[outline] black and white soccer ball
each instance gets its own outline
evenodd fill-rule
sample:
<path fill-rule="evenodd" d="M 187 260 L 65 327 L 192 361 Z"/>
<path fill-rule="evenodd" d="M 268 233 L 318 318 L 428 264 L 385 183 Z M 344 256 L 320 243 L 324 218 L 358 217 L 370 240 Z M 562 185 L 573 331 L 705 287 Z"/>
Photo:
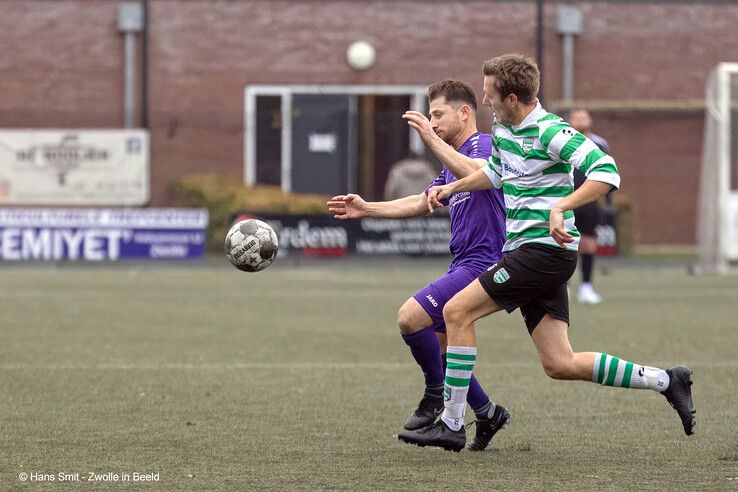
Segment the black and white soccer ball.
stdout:
<path fill-rule="evenodd" d="M 244 219 L 233 225 L 226 235 L 224 247 L 226 257 L 231 264 L 242 271 L 251 272 L 256 272 L 266 269 L 275 260 L 278 250 L 278 239 L 274 230 L 265 222 L 255 219 Z"/>

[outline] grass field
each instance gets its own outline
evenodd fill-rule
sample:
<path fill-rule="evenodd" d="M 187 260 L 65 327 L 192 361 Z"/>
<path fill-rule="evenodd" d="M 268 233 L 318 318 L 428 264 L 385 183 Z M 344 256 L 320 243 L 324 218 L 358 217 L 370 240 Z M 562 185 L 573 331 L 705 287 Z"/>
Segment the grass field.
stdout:
<path fill-rule="evenodd" d="M 285 259 L 260 274 L 243 274 L 218 262 L 218 266 L 4 267 L 0 272 L 0 396 L 0 490 L 90 490 L 102 488 L 239 491 L 268 489 L 403 490 L 738 490 L 738 277 L 688 276 L 683 270 L 616 268 L 598 283 L 606 303 L 595 307 L 572 306 L 571 338 L 575 349 L 607 351 L 633 361 L 665 367 L 681 362 L 693 367 L 698 423 L 695 436 L 685 437 L 677 416 L 662 397 L 651 392 L 604 388 L 594 384 L 552 381 L 544 375 L 519 315 L 498 314 L 478 323 L 479 358 L 476 373 L 493 398 L 512 411 L 512 426 L 497 435 L 489 452 L 459 454 L 401 444 L 395 436 L 422 393 L 422 377 L 396 331 L 395 310 L 413 292 L 442 272 L 443 261 L 295 263 Z M 90 474 L 158 473 L 158 482 L 96 484 L 85 481 Z M 20 473 L 55 475 L 54 483 L 21 482 Z M 59 482 L 58 473 L 79 474 L 79 481 Z"/>

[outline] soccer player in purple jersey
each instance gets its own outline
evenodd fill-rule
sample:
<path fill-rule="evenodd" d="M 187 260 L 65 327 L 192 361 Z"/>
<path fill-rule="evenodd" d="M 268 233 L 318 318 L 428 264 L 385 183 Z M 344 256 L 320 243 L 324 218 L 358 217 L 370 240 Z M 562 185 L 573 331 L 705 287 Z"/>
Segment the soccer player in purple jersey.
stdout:
<path fill-rule="evenodd" d="M 399 310 L 397 318 L 402 337 L 425 376 L 425 392 L 417 408 L 403 426 L 408 430 L 420 429 L 434 422 L 444 408 L 443 398 L 446 339 L 443 308 L 451 298 L 499 260 L 505 238 L 504 205 L 500 190 L 483 190 L 456 194 L 444 203 L 450 207 L 451 229 L 450 247 L 453 258 L 446 273 L 408 299 Z M 419 112 L 410 111 L 402 115 L 444 165 L 440 174 L 423 192 L 392 201 L 366 202 L 359 195 L 353 194 L 335 196 L 326 204 L 337 219 L 351 219 L 364 217 L 405 218 L 429 214 L 426 192 L 430 187 L 451 183 L 485 166 L 491 152 L 491 136 L 477 132 L 476 119 L 476 95 L 467 83 L 447 79 L 429 86 L 430 120 Z M 475 438 L 469 446 L 469 450 L 484 450 L 494 435 L 509 422 L 509 413 L 505 408 L 492 402 L 476 379 L 472 377 L 467 401 L 478 417 Z"/>

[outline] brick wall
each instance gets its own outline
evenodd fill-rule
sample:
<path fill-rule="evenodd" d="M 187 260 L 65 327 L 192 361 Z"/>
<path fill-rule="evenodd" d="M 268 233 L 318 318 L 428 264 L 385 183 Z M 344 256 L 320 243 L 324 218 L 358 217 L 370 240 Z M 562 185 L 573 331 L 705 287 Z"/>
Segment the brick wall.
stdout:
<path fill-rule="evenodd" d="M 193 173 L 220 172 L 243 178 L 243 93 L 245 85 L 258 83 L 301 84 L 426 84 L 445 77 L 463 78 L 480 87 L 482 60 L 511 50 L 535 54 L 535 2 L 439 1 L 366 1 L 150 0 L 149 104 L 152 139 L 152 205 L 169 204 L 168 186 L 178 177 Z M 116 29 L 118 0 L 3 0 L 0 32 L 3 54 L 0 58 L 0 127 L 116 127 L 122 124 L 122 87 L 123 41 Z M 738 4 L 703 4 L 573 3 L 584 11 L 585 28 L 575 45 L 575 97 L 582 100 L 665 99 L 701 99 L 708 71 L 718 62 L 736 60 L 738 36 L 728 35 L 738 23 Z M 641 244 L 694 244 L 703 119 L 700 111 L 673 113 L 634 111 L 594 112 L 596 131 L 609 139 L 623 176 L 623 191 L 635 201 L 637 232 Z M 544 88 L 547 102 L 561 98 L 561 41 L 554 31 L 557 2 L 546 2 L 545 71 Z M 352 71 L 345 62 L 345 48 L 355 39 L 368 39 L 378 50 L 376 67 L 362 74 Z M 488 127 L 488 113 L 481 112 L 481 127 Z"/>

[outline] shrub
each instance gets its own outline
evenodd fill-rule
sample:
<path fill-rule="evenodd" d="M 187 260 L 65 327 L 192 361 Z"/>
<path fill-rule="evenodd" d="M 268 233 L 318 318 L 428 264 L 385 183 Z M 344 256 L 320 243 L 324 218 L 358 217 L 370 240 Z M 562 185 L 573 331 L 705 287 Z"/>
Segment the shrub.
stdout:
<path fill-rule="evenodd" d="M 222 243 L 231 221 L 232 216 L 237 213 L 246 212 L 254 214 L 316 214 L 327 213 L 326 202 L 329 197 L 320 195 L 313 195 L 283 192 L 279 186 L 259 186 L 251 187 L 244 185 L 240 177 L 221 175 L 193 175 L 182 178 L 173 185 L 172 192 L 175 206 L 205 208 L 209 211 L 209 223 L 207 237 L 207 246 L 210 251 L 222 251 Z"/>

